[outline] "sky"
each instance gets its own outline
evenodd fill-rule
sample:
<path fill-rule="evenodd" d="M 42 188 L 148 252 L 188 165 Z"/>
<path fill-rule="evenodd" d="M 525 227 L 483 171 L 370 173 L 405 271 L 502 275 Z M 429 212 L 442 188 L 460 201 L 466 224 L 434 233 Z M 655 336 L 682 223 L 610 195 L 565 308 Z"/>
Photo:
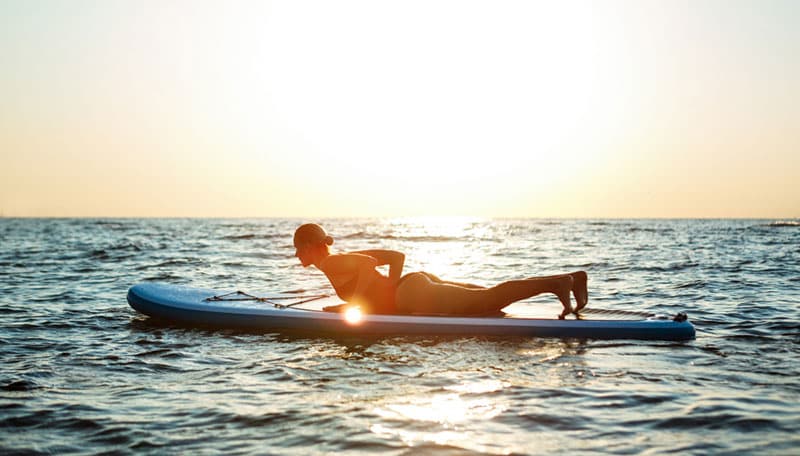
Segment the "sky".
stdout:
<path fill-rule="evenodd" d="M 436 1 L 228 1 L 0 0 L 0 215 L 78 217 L 375 217 L 379 216 L 797 218 L 800 211 L 800 1 Z"/>

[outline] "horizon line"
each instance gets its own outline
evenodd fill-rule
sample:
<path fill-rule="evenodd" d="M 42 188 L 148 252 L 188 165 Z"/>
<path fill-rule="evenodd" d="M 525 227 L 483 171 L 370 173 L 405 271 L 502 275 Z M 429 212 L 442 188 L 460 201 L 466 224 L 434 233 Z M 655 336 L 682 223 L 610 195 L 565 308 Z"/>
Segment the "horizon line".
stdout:
<path fill-rule="evenodd" d="M 305 216 L 301 215 L 283 216 L 266 216 L 262 215 L 256 216 L 101 216 L 95 215 L 55 216 L 5 215 L 0 212 L 0 219 L 139 219 L 162 219 L 166 220 L 189 219 L 216 219 L 220 220 L 243 219 L 305 219 L 324 220 L 347 219 L 423 219 L 427 218 L 434 219 L 462 219 L 511 220 L 800 220 L 800 216 L 758 217 L 723 216 L 701 217 L 673 216 L 606 216 L 592 217 L 570 216 L 491 216 L 469 215 L 387 215 L 365 216 Z"/>

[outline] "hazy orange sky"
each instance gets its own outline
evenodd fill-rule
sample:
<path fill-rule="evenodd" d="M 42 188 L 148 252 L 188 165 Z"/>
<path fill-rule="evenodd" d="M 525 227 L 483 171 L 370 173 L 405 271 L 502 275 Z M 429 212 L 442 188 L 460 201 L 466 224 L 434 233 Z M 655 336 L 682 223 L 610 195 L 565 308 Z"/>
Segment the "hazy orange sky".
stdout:
<path fill-rule="evenodd" d="M 800 217 L 800 1 L 434 1 L 216 1 L 4 1 L 0 3 L 0 208 L 4 216 L 358 216 L 459 215 L 514 217 L 789 217 Z"/>

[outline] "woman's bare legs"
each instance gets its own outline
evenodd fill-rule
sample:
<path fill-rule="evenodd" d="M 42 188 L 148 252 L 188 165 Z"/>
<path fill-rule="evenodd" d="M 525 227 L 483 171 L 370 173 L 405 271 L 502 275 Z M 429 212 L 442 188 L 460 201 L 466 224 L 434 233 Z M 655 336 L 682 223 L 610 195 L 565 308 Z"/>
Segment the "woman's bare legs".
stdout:
<path fill-rule="evenodd" d="M 502 283 L 488 290 L 499 294 L 497 300 L 498 304 L 506 302 L 499 307 L 490 309 L 489 311 L 498 311 L 502 308 L 514 302 L 544 293 L 554 293 L 559 299 L 563 307 L 563 311 L 559 316 L 560 319 L 573 312 L 570 300 L 570 293 L 573 288 L 573 278 L 569 275 L 548 278 L 535 278 L 520 280 L 514 280 Z"/>
<path fill-rule="evenodd" d="M 573 273 L 540 277 L 531 277 L 526 280 L 556 279 L 570 276 L 573 280 L 572 292 L 575 298 L 576 305 L 573 311 L 576 315 L 588 304 L 588 274 L 584 271 L 577 271 Z M 472 289 L 484 289 L 485 287 L 468 283 L 464 283 L 451 281 L 446 281 L 428 272 L 421 272 L 436 283 L 455 285 Z"/>
<path fill-rule="evenodd" d="M 553 293 L 559 298 L 564 309 L 560 316 L 561 319 L 573 311 L 570 300 L 570 293 L 573 288 L 573 278 L 569 275 L 508 281 L 490 288 L 478 287 L 474 285 L 467 287 L 443 281 L 435 281 L 426 273 L 414 273 L 409 275 L 398 288 L 396 296 L 398 310 L 402 313 L 421 314 L 472 315 L 495 313 L 514 302 L 544 293 Z"/>
<path fill-rule="evenodd" d="M 431 273 L 425 272 L 423 271 L 419 273 L 426 275 L 431 281 L 436 283 L 449 284 L 471 289 L 485 289 L 486 287 L 469 283 L 465 283 L 452 281 L 446 281 Z"/>
<path fill-rule="evenodd" d="M 568 275 L 573 278 L 573 286 L 572 291 L 576 301 L 576 306 L 573 312 L 577 315 L 588 303 L 588 274 L 584 271 L 577 271 L 566 275 Z M 563 275 L 554 275 L 556 276 L 536 277 L 532 277 L 529 279 L 551 279 L 565 276 Z"/>

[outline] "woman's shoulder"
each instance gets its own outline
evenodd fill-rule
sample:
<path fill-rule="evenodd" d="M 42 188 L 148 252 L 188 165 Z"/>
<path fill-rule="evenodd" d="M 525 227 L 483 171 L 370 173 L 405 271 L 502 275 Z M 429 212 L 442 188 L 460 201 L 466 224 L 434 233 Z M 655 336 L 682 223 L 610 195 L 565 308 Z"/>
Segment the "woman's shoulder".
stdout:
<path fill-rule="evenodd" d="M 380 249 L 374 249 L 370 250 L 364 250 L 353 252 L 353 254 L 362 255 L 371 257 L 375 259 L 381 264 L 386 264 L 391 262 L 400 261 L 404 261 L 405 256 L 402 252 L 394 250 Z"/>
<path fill-rule="evenodd" d="M 372 256 L 361 252 L 348 252 L 344 253 L 330 254 L 319 264 L 324 267 L 339 267 L 356 266 L 366 261 L 371 262 L 376 260 Z"/>
<path fill-rule="evenodd" d="M 367 250 L 362 250 L 351 252 L 349 253 L 371 256 L 375 255 L 392 254 L 401 254 L 403 253 L 395 250 L 385 249 L 369 249 Z"/>

